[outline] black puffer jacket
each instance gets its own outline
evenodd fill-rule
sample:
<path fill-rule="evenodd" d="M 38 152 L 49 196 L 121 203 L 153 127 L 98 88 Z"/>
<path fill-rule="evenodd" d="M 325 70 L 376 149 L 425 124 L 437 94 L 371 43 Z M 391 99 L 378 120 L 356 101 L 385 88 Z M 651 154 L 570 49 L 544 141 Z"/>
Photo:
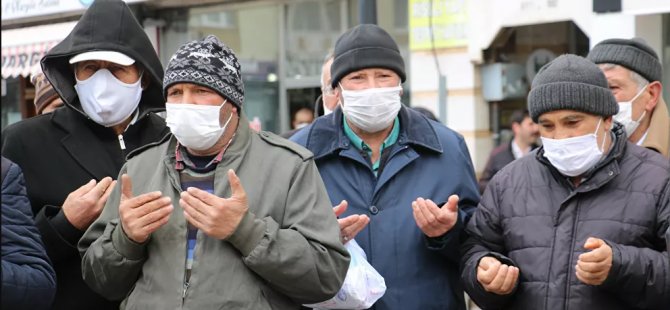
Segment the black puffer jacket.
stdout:
<path fill-rule="evenodd" d="M 467 293 L 485 309 L 666 309 L 670 303 L 670 265 L 664 236 L 669 224 L 670 208 L 670 164 L 660 155 L 627 142 L 621 126 L 617 125 L 614 130 L 616 141 L 608 156 L 595 167 L 586 179 L 576 188 L 544 158 L 543 148 L 508 165 L 493 178 L 467 228 L 470 237 L 463 246 L 462 277 Z M 575 271 L 578 256 L 586 251 L 583 246 L 588 237 L 602 238 L 613 249 L 613 264 L 606 282 L 599 286 L 585 285 L 576 278 Z M 504 296 L 487 293 L 476 279 L 477 264 L 482 256 L 492 255 L 505 263 L 520 267 L 520 277 L 514 292 Z"/>

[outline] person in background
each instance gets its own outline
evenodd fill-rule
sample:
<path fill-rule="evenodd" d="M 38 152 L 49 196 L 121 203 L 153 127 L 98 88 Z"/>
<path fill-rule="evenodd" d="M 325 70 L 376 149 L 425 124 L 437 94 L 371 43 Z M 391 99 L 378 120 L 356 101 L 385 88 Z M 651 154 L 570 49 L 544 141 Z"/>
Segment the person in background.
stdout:
<path fill-rule="evenodd" d="M 605 74 L 610 88 L 619 104 L 619 113 L 614 117 L 615 121 L 623 124 L 629 141 L 636 144 L 653 150 L 670 159 L 670 117 L 667 106 L 662 96 L 662 66 L 656 53 L 641 37 L 631 39 L 609 39 L 596 44 L 586 57 L 597 64 Z"/>
<path fill-rule="evenodd" d="M 288 139 L 298 131 L 313 122 L 314 118 L 314 112 L 311 108 L 307 107 L 301 107 L 294 113 L 292 118 L 291 123 L 292 130 L 281 134 L 280 136 L 286 139 Z"/>
<path fill-rule="evenodd" d="M 2 224 L 1 228 L 2 238 L 1 252 L 2 274 L 1 301 L 2 309 L 49 309 L 56 291 L 56 276 L 45 250 L 38 231 L 34 225 L 30 203 L 26 194 L 25 182 L 20 167 L 3 156 L 1 160 L 2 174 L 1 172 L 2 196 L 1 203 Z"/>
<path fill-rule="evenodd" d="M 605 77 L 596 65 L 581 56 L 561 55 L 541 68 L 533 81 L 528 97 L 528 108 L 532 119 L 539 124 L 542 146 L 532 153 L 509 164 L 492 178 L 466 230 L 468 239 L 462 247 L 462 278 L 467 294 L 483 309 L 646 309 L 665 309 L 670 302 L 670 264 L 664 236 L 670 223 L 670 162 L 658 153 L 627 142 L 624 126 L 612 120 L 619 108 Z"/>
<path fill-rule="evenodd" d="M 66 105 L 50 113 L 36 116 L 11 125 L 2 131 L 2 154 L 22 167 L 35 222 L 57 275 L 57 291 L 52 309 L 87 310 L 119 309 L 119 301 L 107 299 L 91 290 L 82 280 L 81 259 L 76 246 L 84 232 L 99 215 L 116 182 L 114 181 L 129 154 L 145 145 L 156 143 L 169 134 L 164 120 L 153 112 L 164 110 L 165 102 L 162 92 L 163 67 L 151 42 L 125 2 L 118 0 L 96 0 L 85 12 L 69 35 L 46 54 L 41 63 L 44 73 Z"/>
<path fill-rule="evenodd" d="M 54 110 L 63 106 L 64 104 L 62 100 L 51 84 L 49 82 L 40 70 L 31 76 L 31 81 L 35 88 L 35 92 L 34 103 L 37 116 L 38 115 L 52 112 Z"/>
<path fill-rule="evenodd" d="M 517 110 L 512 113 L 510 118 L 513 137 L 509 143 L 503 144 L 495 148 L 490 155 L 484 170 L 478 182 L 480 193 L 483 193 L 487 185 L 493 176 L 504 167 L 511 162 L 528 154 L 537 147 L 537 142 L 539 137 L 538 126 L 534 123 L 529 114 L 528 110 Z"/>
<path fill-rule="evenodd" d="M 293 129 L 300 129 L 312 123 L 314 119 L 314 111 L 310 108 L 306 107 L 302 107 L 295 112 L 293 117 L 292 124 Z"/>
<path fill-rule="evenodd" d="M 321 106 L 323 113 L 317 116 L 326 115 L 331 113 L 338 107 L 339 103 L 339 94 L 337 88 L 333 88 L 331 85 L 331 67 L 333 62 L 334 56 L 332 52 L 331 52 L 326 55 L 322 68 L 321 79 L 320 79 L 322 95 L 321 96 Z"/>
<path fill-rule="evenodd" d="M 310 125 L 297 132 L 291 139 L 314 153 L 314 158 L 333 205 L 340 203 L 334 210 L 339 218 L 342 243 L 355 239 L 365 252 L 370 263 L 384 278 L 387 288 L 385 295 L 375 303 L 373 309 L 465 309 L 464 296 L 459 280 L 459 249 L 462 230 L 479 199 L 474 172 L 469 153 L 462 136 L 444 126 L 401 104 L 402 83 L 406 78 L 404 61 L 394 40 L 386 31 L 376 25 L 364 24 L 350 29 L 338 38 L 331 67 L 332 79 L 330 84 L 340 104 L 333 112 L 318 118 Z"/>
<path fill-rule="evenodd" d="M 186 43 L 178 49 L 167 65 L 164 83 L 167 116 L 166 121 L 173 135 L 133 156 L 120 172 L 121 186 L 114 190 L 101 216 L 88 230 L 79 243 L 84 280 L 96 291 L 110 299 L 125 299 L 124 306 L 129 309 L 297 309 L 301 304 L 325 301 L 336 294 L 343 283 L 349 263 L 349 254 L 340 242 L 338 225 L 311 153 L 297 145 L 270 133 L 251 130 L 243 110 L 245 92 L 240 65 L 233 51 L 211 34 L 204 39 Z"/>

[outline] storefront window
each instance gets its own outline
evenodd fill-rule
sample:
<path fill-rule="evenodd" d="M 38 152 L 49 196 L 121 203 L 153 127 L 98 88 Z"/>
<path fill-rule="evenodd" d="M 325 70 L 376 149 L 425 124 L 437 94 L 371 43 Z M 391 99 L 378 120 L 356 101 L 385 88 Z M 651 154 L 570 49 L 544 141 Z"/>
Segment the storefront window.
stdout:
<path fill-rule="evenodd" d="M 2 115 L 1 122 L 2 129 L 13 123 L 20 121 L 22 118 L 20 107 L 21 97 L 20 82 L 20 78 L 11 78 L 7 79 L 2 79 L 2 95 L 1 100 L 2 104 L 1 115 Z"/>
<path fill-rule="evenodd" d="M 291 3 L 287 4 L 287 14 L 286 23 L 287 27 L 286 38 L 286 77 L 290 79 L 298 79 L 308 77 L 315 77 L 318 81 L 324 59 L 327 53 L 332 50 L 338 37 L 342 32 L 340 8 L 342 1 L 338 0 L 328 0 L 326 1 Z"/>
<path fill-rule="evenodd" d="M 246 7 L 214 6 L 193 8 L 189 9 L 187 14 L 182 13 L 177 10 L 165 13 L 172 18 L 164 31 L 165 43 L 162 47 L 161 58 L 165 64 L 179 46 L 189 41 L 199 39 L 211 34 L 216 36 L 234 51 L 241 65 L 242 71 L 242 76 L 245 86 L 245 100 L 243 110 L 250 120 L 257 118 L 261 121 L 262 129 L 275 132 L 279 129 L 278 118 L 278 85 L 277 81 L 279 46 L 279 6 L 273 5 L 261 6 L 255 5 Z"/>

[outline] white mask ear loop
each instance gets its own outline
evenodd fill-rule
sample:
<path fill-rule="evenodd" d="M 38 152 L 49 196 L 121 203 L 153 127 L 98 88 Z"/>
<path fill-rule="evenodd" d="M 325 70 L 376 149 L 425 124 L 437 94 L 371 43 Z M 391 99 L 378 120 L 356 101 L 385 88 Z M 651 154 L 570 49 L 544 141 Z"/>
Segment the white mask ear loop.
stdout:
<path fill-rule="evenodd" d="M 607 131 L 603 136 L 603 140 L 600 147 L 600 151 L 604 153 L 604 147 L 606 139 L 606 137 Z M 598 131 L 603 119 L 604 118 L 600 118 L 596 129 L 594 134 L 595 134 L 597 138 L 597 135 Z"/>
<path fill-rule="evenodd" d="M 634 98 L 629 101 L 631 105 L 631 116 L 632 118 L 632 113 L 633 105 L 634 101 L 639 97 L 648 86 L 650 84 L 646 84 L 634 97 Z M 639 119 L 635 121 L 638 123 L 639 123 L 646 114 L 646 110 L 643 110 L 643 112 Z"/>
<path fill-rule="evenodd" d="M 232 109 L 231 111 L 230 116 L 221 128 L 227 128 L 228 125 L 232 118 L 233 114 Z M 223 103 L 219 106 L 220 110 L 227 102 L 227 99 L 225 99 Z"/>

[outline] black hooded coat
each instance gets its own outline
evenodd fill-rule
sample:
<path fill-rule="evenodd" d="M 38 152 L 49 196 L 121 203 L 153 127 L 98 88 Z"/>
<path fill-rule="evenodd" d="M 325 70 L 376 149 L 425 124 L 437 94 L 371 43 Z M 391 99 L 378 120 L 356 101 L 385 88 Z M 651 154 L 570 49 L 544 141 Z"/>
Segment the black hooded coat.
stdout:
<path fill-rule="evenodd" d="M 52 309 L 119 309 L 119 301 L 109 301 L 94 292 L 83 282 L 81 272 L 81 259 L 77 250 L 77 244 L 84 232 L 77 229 L 66 219 L 61 207 L 68 195 L 92 179 L 100 180 L 108 176 L 116 178 L 128 154 L 139 147 L 160 141 L 169 131 L 163 119 L 153 112 L 164 110 L 165 102 L 162 92 L 163 67 L 148 37 L 126 4 L 119 0 L 97 0 L 86 11 L 70 34 L 50 51 L 42 60 L 43 71 L 67 106 L 50 113 L 30 118 L 7 127 L 2 133 L 2 154 L 19 165 L 23 171 L 35 221 L 57 275 L 57 292 Z M 135 64 L 139 67 L 148 83 L 144 88 L 137 112 L 137 118 L 120 137 L 110 128 L 95 123 L 83 111 L 74 87 L 76 81 L 69 59 L 77 54 L 95 50 L 108 50 L 120 52 L 136 60 Z M 125 150 L 121 145 L 122 138 Z"/>

